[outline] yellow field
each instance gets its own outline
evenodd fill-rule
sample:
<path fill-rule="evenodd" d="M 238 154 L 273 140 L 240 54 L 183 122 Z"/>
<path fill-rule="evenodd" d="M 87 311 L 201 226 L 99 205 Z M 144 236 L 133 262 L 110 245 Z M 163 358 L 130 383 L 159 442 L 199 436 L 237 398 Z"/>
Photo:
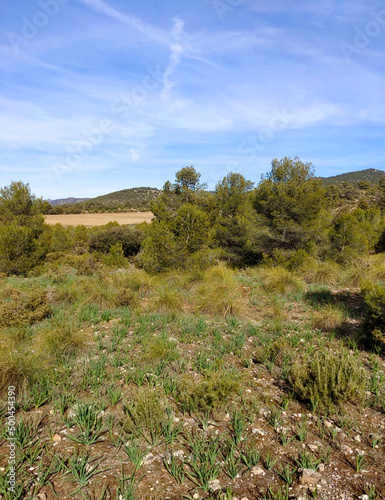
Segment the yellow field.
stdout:
<path fill-rule="evenodd" d="M 45 215 L 45 222 L 50 225 L 54 225 L 58 223 L 62 224 L 64 226 L 76 226 L 80 225 L 91 226 L 100 226 L 115 221 L 122 225 L 125 224 L 137 224 L 143 222 L 150 222 L 154 216 L 152 212 L 134 212 L 130 213 L 114 213 L 78 214 Z"/>

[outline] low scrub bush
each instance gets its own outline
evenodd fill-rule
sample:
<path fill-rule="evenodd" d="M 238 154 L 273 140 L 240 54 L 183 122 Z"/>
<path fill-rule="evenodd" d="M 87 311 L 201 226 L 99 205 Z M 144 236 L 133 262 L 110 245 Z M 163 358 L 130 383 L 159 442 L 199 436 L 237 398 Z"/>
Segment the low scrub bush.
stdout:
<path fill-rule="evenodd" d="M 298 272 L 303 278 L 305 281 L 307 283 L 323 285 L 334 284 L 338 279 L 339 275 L 341 271 L 340 266 L 334 262 L 328 261 L 320 261 L 313 258 L 309 258 L 303 265 L 299 267 Z"/>
<path fill-rule="evenodd" d="M 179 356 L 176 346 L 177 345 L 175 341 L 171 341 L 163 335 L 161 336 L 152 337 L 144 346 L 144 358 L 146 362 L 153 364 L 163 361 L 168 363 L 178 358 Z"/>
<path fill-rule="evenodd" d="M 347 400 L 352 400 L 361 399 L 365 393 L 367 377 L 366 371 L 354 356 L 341 352 L 337 353 L 327 352 L 325 353 L 316 353 L 315 357 L 301 360 L 294 363 L 289 374 L 289 380 L 298 397 L 309 400 L 314 404 L 327 410 L 337 407 Z"/>
<path fill-rule="evenodd" d="M 385 287 L 379 284 L 373 283 L 369 281 L 366 281 L 362 283 L 361 291 L 366 305 L 367 311 L 366 318 L 368 326 L 372 329 L 375 337 L 380 340 L 385 341 Z"/>
<path fill-rule="evenodd" d="M 32 351 L 29 344 L 22 342 L 17 344 L 11 343 L 11 339 L 3 338 L 0 347 L 0 394 L 9 386 L 15 386 L 18 392 L 23 386 L 31 383 L 37 379 L 43 368 L 44 362 L 42 358 Z"/>
<path fill-rule="evenodd" d="M 296 276 L 291 272 L 285 268 L 278 266 L 280 267 L 275 267 L 264 270 L 262 277 L 263 286 L 265 290 L 269 293 L 275 293 L 285 295 L 289 293 L 296 293 L 304 291 L 304 283 Z"/>
<path fill-rule="evenodd" d="M 170 287 L 165 286 L 161 286 L 156 290 L 155 295 L 151 302 L 150 307 L 151 310 L 157 313 L 174 313 L 182 311 L 183 307 L 183 299 L 178 291 Z"/>
<path fill-rule="evenodd" d="M 127 410 L 128 417 L 125 423 L 125 426 L 128 431 L 133 433 L 138 431 L 152 438 L 156 435 L 161 433 L 162 425 L 165 415 L 165 408 L 164 393 L 159 388 L 147 387 L 139 387 L 132 404 Z"/>
<path fill-rule="evenodd" d="M 314 313 L 312 320 L 312 327 L 325 332 L 330 332 L 335 331 L 341 327 L 345 321 L 345 314 L 341 307 L 335 304 L 329 303 L 324 306 Z"/>
<path fill-rule="evenodd" d="M 85 345 L 85 335 L 80 330 L 76 323 L 63 317 L 62 319 L 57 319 L 47 327 L 40 330 L 36 337 L 37 346 L 39 351 L 46 354 L 49 357 L 58 360 L 65 355 L 70 355 L 74 354 Z"/>
<path fill-rule="evenodd" d="M 183 380 L 178 388 L 178 400 L 184 410 L 190 411 L 205 410 L 211 410 L 226 402 L 232 394 L 238 392 L 242 382 L 242 378 L 239 373 L 227 372 L 223 370 L 214 371 L 206 370 L 204 379 L 197 383 L 190 380 Z"/>
<path fill-rule="evenodd" d="M 132 268 L 132 269 L 123 270 L 119 270 L 114 276 L 114 280 L 113 281 L 116 286 L 126 288 L 138 293 L 141 297 L 145 295 L 153 288 L 153 280 L 149 274 L 143 270 L 139 269 Z"/>
<path fill-rule="evenodd" d="M 347 266 L 345 268 L 341 274 L 341 281 L 344 286 L 351 287 L 357 287 L 360 285 L 363 275 L 371 275 L 373 271 L 372 267 L 366 259 L 357 258 Z"/>
<path fill-rule="evenodd" d="M 8 297 L 3 299 L 2 303 L 0 305 L 0 326 L 4 327 L 31 324 L 41 321 L 43 319 L 49 314 L 50 310 L 46 293 L 43 289 L 35 288 L 34 290 L 23 292 L 8 287 L 4 291 Z"/>
<path fill-rule="evenodd" d="M 197 312 L 215 315 L 220 315 L 224 317 L 231 316 L 235 316 L 239 314 L 241 306 L 241 294 L 235 278 L 234 272 L 223 265 L 218 265 L 206 271 L 203 282 L 200 285 L 197 292 Z"/>

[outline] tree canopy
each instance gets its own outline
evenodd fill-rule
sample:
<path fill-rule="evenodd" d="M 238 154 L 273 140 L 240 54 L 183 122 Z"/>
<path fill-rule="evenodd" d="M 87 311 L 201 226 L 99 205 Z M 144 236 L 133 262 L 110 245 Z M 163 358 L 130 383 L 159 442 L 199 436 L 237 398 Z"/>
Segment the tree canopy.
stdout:
<path fill-rule="evenodd" d="M 292 158 L 285 157 L 280 160 L 276 159 L 272 160 L 272 170 L 264 176 L 256 190 L 253 205 L 259 215 L 263 216 L 270 232 L 267 243 L 269 247 L 273 245 L 278 248 L 287 249 L 293 249 L 306 248 L 311 241 L 316 242 L 319 238 L 325 225 L 322 214 L 325 204 L 325 190 L 321 185 L 321 181 L 314 176 L 314 169 L 311 163 L 303 163 L 298 157 Z"/>

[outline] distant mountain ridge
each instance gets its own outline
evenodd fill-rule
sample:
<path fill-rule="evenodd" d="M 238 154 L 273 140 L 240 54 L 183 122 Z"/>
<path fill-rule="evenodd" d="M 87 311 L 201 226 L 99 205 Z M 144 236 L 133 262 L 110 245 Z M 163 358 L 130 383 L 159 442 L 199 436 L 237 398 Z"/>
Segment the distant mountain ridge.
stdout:
<path fill-rule="evenodd" d="M 348 182 L 352 184 L 355 184 L 362 181 L 368 181 L 373 183 L 377 183 L 381 177 L 385 177 L 385 171 L 370 168 L 365 170 L 350 172 L 334 176 L 326 177 L 318 177 L 321 179 L 324 186 L 336 185 L 340 184 L 344 182 Z"/>
<path fill-rule="evenodd" d="M 47 201 L 53 206 L 58 206 L 62 205 L 75 203 L 85 201 L 90 199 L 88 198 L 80 198 L 68 197 L 70 198 L 61 199 L 57 199 L 53 200 L 49 199 L 45 200 Z"/>

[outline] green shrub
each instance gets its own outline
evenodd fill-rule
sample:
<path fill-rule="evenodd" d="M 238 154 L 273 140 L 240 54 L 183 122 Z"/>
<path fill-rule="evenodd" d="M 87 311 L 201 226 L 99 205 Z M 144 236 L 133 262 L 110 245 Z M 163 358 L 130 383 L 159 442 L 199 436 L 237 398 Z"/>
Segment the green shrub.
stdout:
<path fill-rule="evenodd" d="M 199 285 L 197 293 L 197 306 L 198 312 L 216 315 L 220 315 L 224 317 L 237 315 L 240 311 L 242 296 L 235 278 L 235 273 L 224 265 L 218 265 L 206 271 L 203 282 Z"/>
<path fill-rule="evenodd" d="M 329 261 L 321 261 L 313 258 L 309 258 L 306 262 L 301 265 L 298 270 L 299 274 L 302 276 L 306 283 L 325 285 L 331 284 L 336 282 L 338 278 L 341 271 L 339 267 L 336 263 Z"/>
<path fill-rule="evenodd" d="M 367 318 L 371 324 L 375 327 L 381 328 L 385 328 L 385 288 L 384 286 L 367 281 L 364 281 L 362 285 L 361 289 L 364 300 L 367 307 Z"/>
<path fill-rule="evenodd" d="M 178 387 L 178 400 L 184 410 L 190 411 L 203 410 L 210 410 L 227 401 L 232 394 L 239 391 L 242 382 L 242 378 L 239 373 L 229 372 L 222 370 L 214 371 L 206 370 L 204 379 L 198 383 L 184 379 Z"/>
<path fill-rule="evenodd" d="M 160 286 L 156 291 L 156 296 L 152 300 L 150 306 L 151 310 L 157 313 L 174 313 L 182 311 L 183 305 L 182 298 L 178 291 L 169 286 Z"/>
<path fill-rule="evenodd" d="M 165 415 L 165 408 L 164 395 L 159 388 L 147 387 L 139 387 L 132 405 L 127 409 L 128 413 L 128 418 L 125 424 L 126 429 L 131 432 L 138 431 L 152 438 L 161 432 L 161 425 Z"/>
<path fill-rule="evenodd" d="M 100 230 L 91 236 L 89 247 L 91 251 L 98 251 L 104 253 L 109 253 L 112 245 L 121 244 L 124 256 L 127 257 L 135 255 L 139 252 L 142 242 L 144 239 L 144 234 L 142 230 L 136 227 L 126 225 L 124 226 L 113 227 Z"/>
<path fill-rule="evenodd" d="M 24 342 L 18 343 L 11 342 L 9 338 L 3 338 L 0 347 L 0 393 L 4 391 L 10 385 L 15 386 L 18 392 L 23 386 L 31 383 L 37 379 L 42 371 L 44 366 L 44 359 L 30 349 L 30 345 Z"/>
<path fill-rule="evenodd" d="M 58 360 L 65 355 L 74 355 L 78 350 L 84 346 L 85 342 L 85 335 L 73 321 L 62 318 L 55 321 L 49 326 L 39 331 L 36 338 L 37 347 L 39 352 L 44 353 L 49 357 Z"/>
<path fill-rule="evenodd" d="M 178 358 L 179 354 L 176 348 L 176 342 L 170 340 L 163 335 L 161 336 L 152 337 L 145 345 L 144 348 L 144 358 L 146 362 L 153 365 L 161 361 L 164 361 L 168 363 Z"/>
<path fill-rule="evenodd" d="M 327 410 L 331 410 L 348 400 L 362 399 L 366 388 L 367 375 L 365 370 L 355 357 L 349 354 L 343 353 L 338 353 L 327 352 L 323 353 L 316 353 L 314 357 L 295 362 L 291 368 L 289 375 L 289 380 L 298 397 L 309 400 Z"/>
<path fill-rule="evenodd" d="M 373 331 L 374 337 L 379 340 L 385 341 L 385 288 L 384 286 L 367 281 L 363 282 L 361 289 L 363 297 L 367 308 L 366 320 L 368 325 Z"/>
<path fill-rule="evenodd" d="M 263 282 L 263 286 L 265 290 L 269 293 L 276 293 L 284 295 L 288 293 L 299 292 L 304 291 L 304 283 L 296 276 L 288 270 L 284 268 L 279 266 L 264 270 Z"/>
<path fill-rule="evenodd" d="M 42 320 L 48 315 L 50 311 L 46 291 L 36 288 L 28 292 L 21 292 L 15 289 L 9 290 L 9 296 L 8 300 L 4 300 L 0 305 L 0 326 L 4 327 L 31 324 L 35 323 Z"/>
<path fill-rule="evenodd" d="M 345 314 L 341 307 L 337 305 L 329 303 L 324 306 L 320 309 L 314 313 L 312 320 L 312 327 L 324 332 L 331 332 L 341 328 L 345 320 Z"/>

